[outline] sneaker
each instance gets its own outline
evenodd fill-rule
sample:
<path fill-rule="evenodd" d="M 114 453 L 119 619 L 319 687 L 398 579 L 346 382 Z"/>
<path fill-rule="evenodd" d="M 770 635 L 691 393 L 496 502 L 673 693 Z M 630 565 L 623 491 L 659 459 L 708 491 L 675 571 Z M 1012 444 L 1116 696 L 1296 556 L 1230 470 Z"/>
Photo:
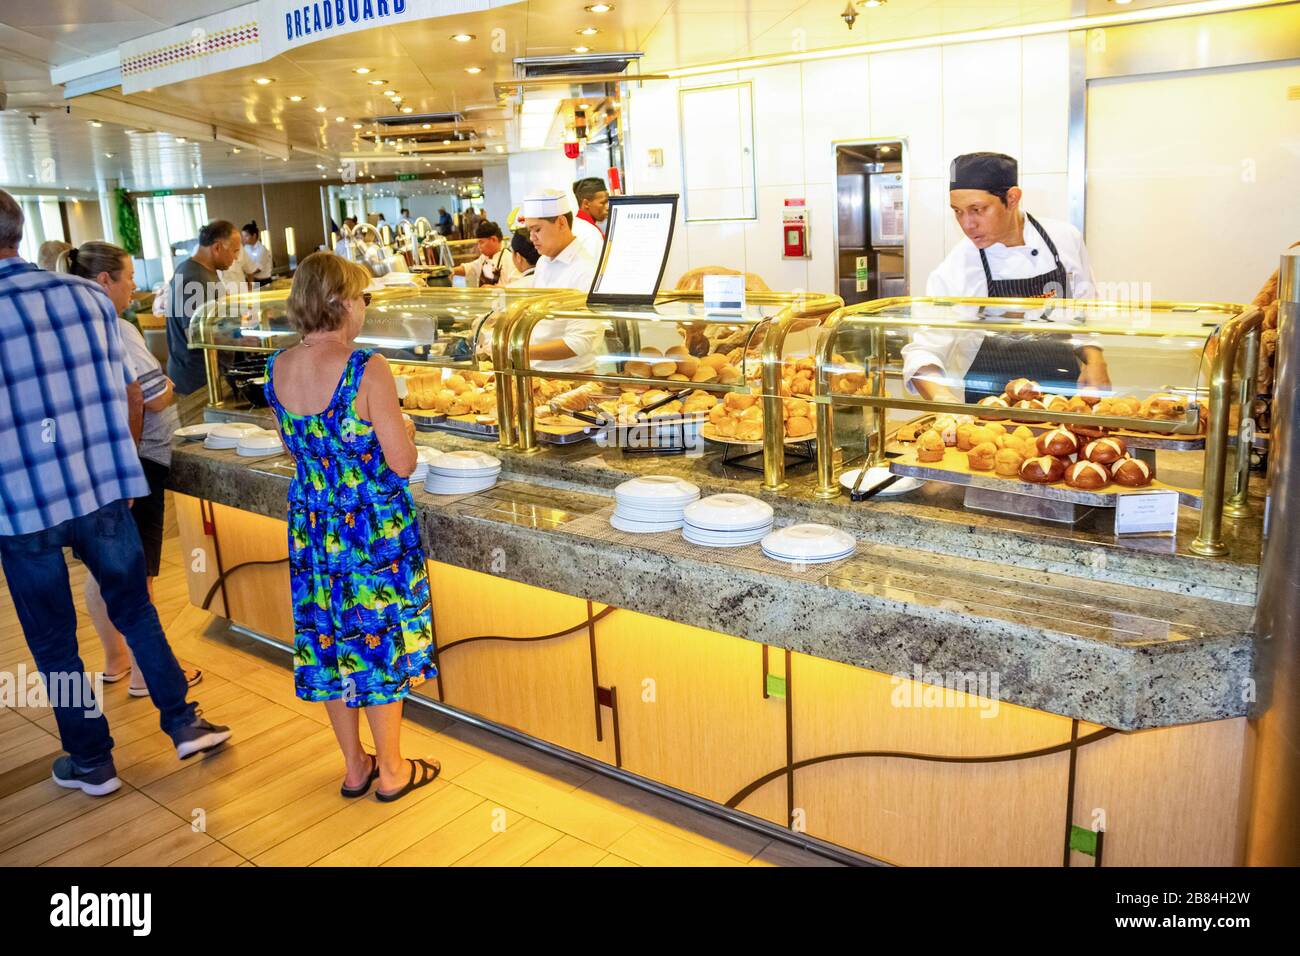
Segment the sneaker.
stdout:
<path fill-rule="evenodd" d="M 104 796 L 118 790 L 122 785 L 121 781 L 116 775 L 114 766 L 111 762 L 93 770 L 83 771 L 77 769 L 71 757 L 66 755 L 55 759 L 52 776 L 54 782 L 61 787 L 72 789 L 79 789 L 91 796 Z"/>
<path fill-rule="evenodd" d="M 231 731 L 227 726 L 214 725 L 196 713 L 195 719 L 191 724 L 177 732 L 173 737 L 179 759 L 185 760 L 196 754 L 216 748 L 227 740 L 231 735 Z"/>

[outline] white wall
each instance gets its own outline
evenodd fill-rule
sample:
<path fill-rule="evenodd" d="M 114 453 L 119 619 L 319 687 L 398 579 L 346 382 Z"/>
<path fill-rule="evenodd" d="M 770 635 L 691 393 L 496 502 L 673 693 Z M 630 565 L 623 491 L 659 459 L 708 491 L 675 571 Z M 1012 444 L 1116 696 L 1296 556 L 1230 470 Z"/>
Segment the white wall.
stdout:
<path fill-rule="evenodd" d="M 1068 47 L 1065 33 L 715 73 L 676 81 L 652 81 L 632 90 L 627 107 L 628 193 L 682 192 L 678 89 L 748 80 L 753 84 L 757 219 L 688 224 L 679 220 L 664 282 L 669 285 L 690 268 L 716 264 L 756 273 L 774 289 L 834 292 L 833 217 L 835 213 L 833 141 L 887 137 L 907 139 L 909 152 L 909 278 L 913 293 L 923 292 L 926 277 L 961 235 L 947 207 L 947 168 L 950 157 L 972 150 L 999 150 L 1019 157 L 1027 209 L 1049 217 L 1068 218 L 1067 181 Z M 810 211 L 812 259 L 782 260 L 781 217 L 785 198 L 806 198 Z M 651 149 L 663 150 L 663 167 L 649 166 Z M 691 149 L 708 150 L 708 143 L 692 144 Z"/>
<path fill-rule="evenodd" d="M 535 191 L 546 188 L 569 190 L 576 178 L 577 161 L 566 158 L 558 148 L 510 154 L 508 169 L 510 208 L 521 205 L 525 197 Z M 487 193 L 487 185 L 485 181 L 485 196 Z M 501 222 L 504 229 L 504 216 Z"/>
<path fill-rule="evenodd" d="M 520 202 L 511 196 L 509 169 L 505 163 L 494 166 L 485 166 L 482 171 L 483 187 L 483 205 L 489 219 L 498 223 L 502 230 L 506 231 L 510 211 Z"/>

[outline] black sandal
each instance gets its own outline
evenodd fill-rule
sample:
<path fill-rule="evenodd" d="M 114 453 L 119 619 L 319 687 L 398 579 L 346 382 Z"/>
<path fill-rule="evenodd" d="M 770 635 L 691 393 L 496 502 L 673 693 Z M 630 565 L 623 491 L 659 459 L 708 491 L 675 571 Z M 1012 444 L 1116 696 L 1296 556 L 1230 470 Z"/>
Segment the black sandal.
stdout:
<path fill-rule="evenodd" d="M 428 784 L 438 777 L 441 768 L 439 762 L 435 760 L 431 764 L 419 757 L 415 760 L 408 760 L 412 766 L 411 778 L 407 785 L 398 791 L 386 794 L 381 791 L 376 791 L 376 798 L 382 802 L 394 802 L 412 791 Z M 421 774 L 420 778 L 417 782 L 417 772 Z"/>
<path fill-rule="evenodd" d="M 372 770 L 363 784 L 355 788 L 350 788 L 345 785 L 341 787 L 340 793 L 345 798 L 357 798 L 366 794 L 379 775 L 379 769 L 376 755 L 372 754 L 367 754 L 371 761 L 372 765 Z"/>

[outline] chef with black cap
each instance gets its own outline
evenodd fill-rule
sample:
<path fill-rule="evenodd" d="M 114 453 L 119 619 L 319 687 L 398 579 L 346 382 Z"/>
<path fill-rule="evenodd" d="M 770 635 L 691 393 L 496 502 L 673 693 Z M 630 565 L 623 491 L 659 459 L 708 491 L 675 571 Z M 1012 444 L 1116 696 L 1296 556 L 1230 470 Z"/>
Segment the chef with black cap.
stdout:
<path fill-rule="evenodd" d="M 1053 298 L 1086 299 L 1095 297 L 1095 283 L 1082 234 L 1069 223 L 1050 219 L 1040 220 L 1022 210 L 1017 160 L 1002 153 L 980 152 L 957 156 L 950 168 L 950 206 L 965 236 L 928 278 L 927 297 Z M 908 388 L 932 400 L 960 401 L 963 381 L 967 403 L 1001 393 L 1009 380 L 1022 377 L 1037 381 L 1045 391 L 1068 395 L 1087 387 L 1104 388 L 1110 384 L 1102 349 L 1091 345 L 1075 346 L 1067 332 L 1058 335 L 963 332 L 935 329 L 915 333 L 903 350 L 904 378 Z"/>

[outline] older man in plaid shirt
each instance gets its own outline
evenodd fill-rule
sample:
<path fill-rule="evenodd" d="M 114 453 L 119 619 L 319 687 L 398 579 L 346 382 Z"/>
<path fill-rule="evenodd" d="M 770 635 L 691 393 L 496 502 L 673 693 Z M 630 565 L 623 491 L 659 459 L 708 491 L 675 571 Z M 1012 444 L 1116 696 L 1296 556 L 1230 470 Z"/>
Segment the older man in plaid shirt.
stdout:
<path fill-rule="evenodd" d="M 144 552 L 129 510 L 131 499 L 149 494 L 129 424 L 127 392 L 135 376 L 124 358 L 117 317 L 107 296 L 91 281 L 43 271 L 17 256 L 24 221 L 20 206 L 0 189 L 0 559 L 23 631 L 49 694 L 66 755 L 54 761 L 54 782 L 98 796 L 118 789 L 109 728 L 87 680 L 76 642 L 77 621 L 62 548 L 71 547 L 98 582 L 111 618 L 134 653 L 161 716 L 161 728 L 171 736 L 182 759 L 221 744 L 231 733 L 204 720 L 187 696 L 187 681 L 167 641 L 147 591 Z"/>

